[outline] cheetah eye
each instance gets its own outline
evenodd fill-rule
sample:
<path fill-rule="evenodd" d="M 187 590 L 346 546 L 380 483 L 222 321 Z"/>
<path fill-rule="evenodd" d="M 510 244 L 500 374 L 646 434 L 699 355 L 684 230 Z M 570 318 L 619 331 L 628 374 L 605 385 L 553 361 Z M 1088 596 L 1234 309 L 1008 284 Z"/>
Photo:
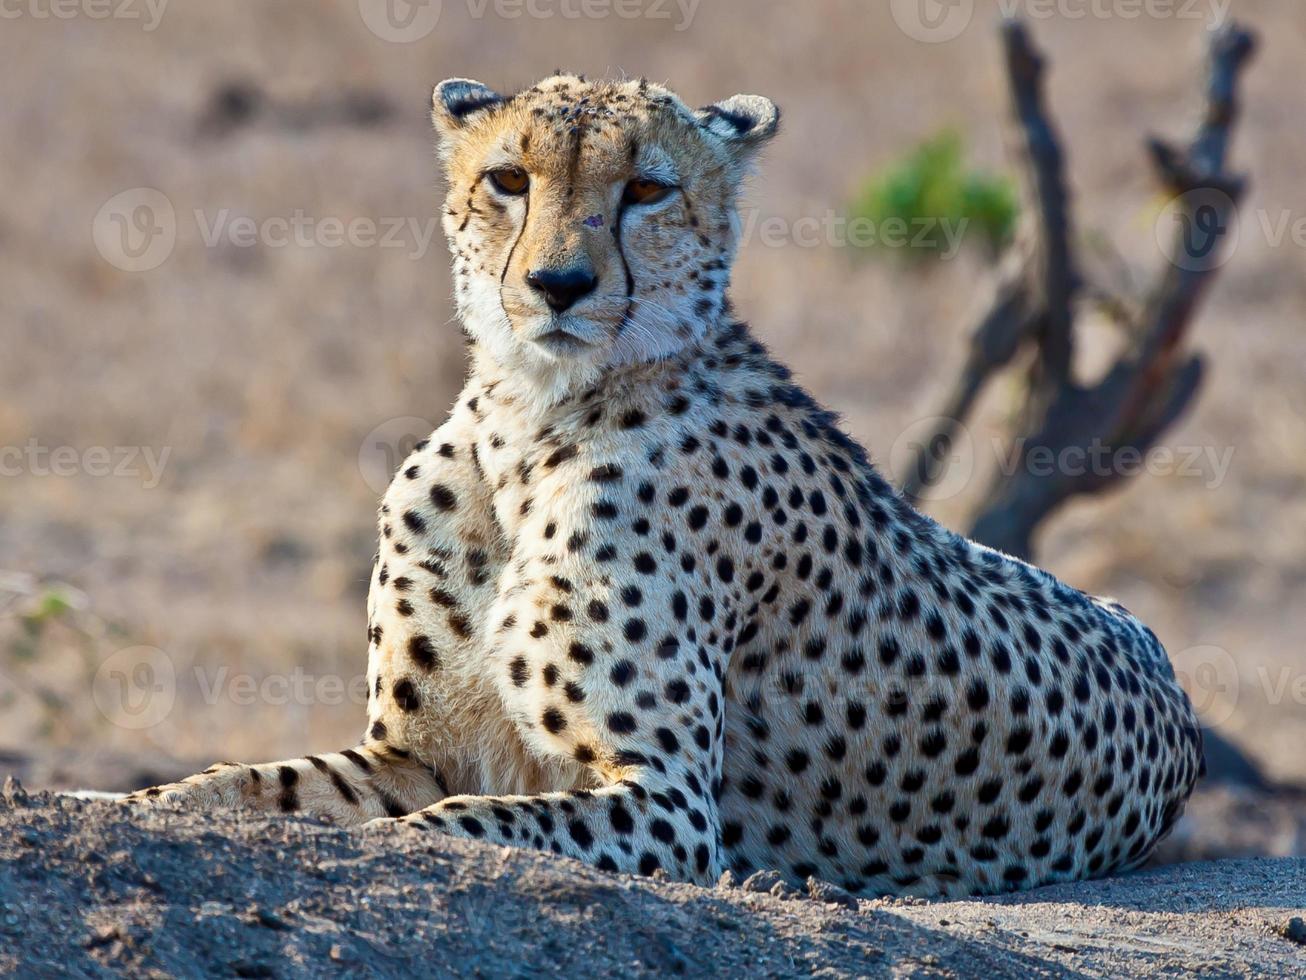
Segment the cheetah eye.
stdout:
<path fill-rule="evenodd" d="M 655 180 L 645 179 L 633 179 L 625 187 L 623 193 L 623 203 L 630 204 L 652 204 L 665 199 L 676 187 Z"/>
<path fill-rule="evenodd" d="M 505 194 L 515 196 L 525 193 L 529 185 L 529 178 L 525 171 L 519 168 L 502 168 L 490 171 L 488 175 L 491 182 L 496 189 Z"/>

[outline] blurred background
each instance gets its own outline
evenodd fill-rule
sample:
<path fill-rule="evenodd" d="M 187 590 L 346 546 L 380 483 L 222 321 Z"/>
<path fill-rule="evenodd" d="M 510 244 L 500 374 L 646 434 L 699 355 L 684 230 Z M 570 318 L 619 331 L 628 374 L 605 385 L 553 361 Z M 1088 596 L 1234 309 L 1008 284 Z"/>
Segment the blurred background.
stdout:
<path fill-rule="evenodd" d="M 1105 497 L 1081 500 L 1052 516 L 1037 536 L 1037 562 L 1078 588 L 1119 598 L 1159 633 L 1209 725 L 1240 753 L 1198 796 L 1169 855 L 1306 852 L 1306 497 L 1306 127 L 1301 126 L 1306 10 L 1297 0 L 991 0 L 818 0 L 282 0 L 11 0 L 0 13 L 0 428 L 0 767 L 39 787 L 131 788 L 222 759 L 268 760 L 352 744 L 364 721 L 365 603 L 378 495 L 407 447 L 443 418 L 465 368 L 437 211 L 442 194 L 427 111 L 433 82 L 465 75 L 510 92 L 562 67 L 599 76 L 649 76 L 698 106 L 741 91 L 768 94 L 784 107 L 784 124 L 747 191 L 733 295 L 739 312 L 890 471 L 904 440 L 936 411 L 958 370 L 1016 208 L 998 15 L 1021 12 L 1049 61 L 1048 96 L 1066 147 L 1079 236 L 1127 290 L 1166 262 L 1155 226 L 1165 204 L 1142 149 L 1149 132 L 1185 140 L 1199 114 L 1206 29 L 1230 15 L 1258 31 L 1263 45 L 1247 74 L 1231 164 L 1251 177 L 1232 248 L 1191 335 L 1211 369 L 1195 408 L 1162 439 L 1177 453 Z M 969 454 L 924 508 L 960 530 L 1003 453 L 1001 438 L 1020 393 L 1014 380 L 990 386 L 967 430 Z M 970 222 L 966 240 L 923 248 L 891 240 L 885 221 L 933 207 Z M 1077 356 L 1088 374 L 1111 352 L 1111 329 L 1086 317 Z"/>

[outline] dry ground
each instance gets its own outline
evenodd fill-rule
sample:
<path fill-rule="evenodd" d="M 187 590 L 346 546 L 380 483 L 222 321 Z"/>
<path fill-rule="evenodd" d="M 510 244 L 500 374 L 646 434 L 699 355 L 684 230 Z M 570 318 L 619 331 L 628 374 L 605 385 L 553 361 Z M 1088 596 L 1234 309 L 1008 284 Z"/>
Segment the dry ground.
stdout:
<path fill-rule="evenodd" d="M 119 752 L 168 760 L 268 759 L 351 744 L 364 714 L 347 687 L 364 669 L 364 595 L 373 541 L 377 426 L 410 416 L 437 422 L 456 391 L 463 364 L 442 244 L 402 237 L 403 248 L 204 244 L 203 229 L 226 216 L 432 219 L 439 196 L 425 106 L 433 81 L 465 74 L 511 89 L 562 65 L 599 74 L 627 72 L 669 81 L 697 104 L 743 90 L 771 94 L 786 108 L 785 126 L 748 195 L 754 216 L 817 217 L 843 209 L 867 173 L 945 125 L 962 129 L 980 164 L 1001 167 L 1003 88 L 990 1 L 958 41 L 921 45 L 895 28 L 886 3 L 703 0 L 687 30 L 657 19 L 476 18 L 466 0 L 446 0 L 438 29 L 417 44 L 388 44 L 365 29 L 357 1 L 172 0 L 154 32 L 136 22 L 16 17 L 0 24 L 0 447 L 142 447 L 170 454 L 157 488 L 144 477 L 42 476 L 32 464 L 0 478 L 0 568 L 13 586 L 59 580 L 80 590 L 80 632 L 53 625 L 20 661 L 22 599 L 0 609 L 0 749 Z M 1236 0 L 1233 11 L 1261 31 L 1265 48 L 1250 74 L 1235 159 L 1255 176 L 1238 248 L 1195 332 L 1215 367 L 1198 409 L 1168 441 L 1234 455 L 1227 477 L 1145 476 L 1118 497 L 1077 505 L 1051 523 L 1041 561 L 1077 587 L 1117 596 L 1153 626 L 1191 675 L 1208 718 L 1278 777 L 1306 783 L 1306 546 L 1306 250 L 1265 232 L 1300 214 L 1306 140 L 1300 117 L 1306 9 L 1296 0 Z M 929 414 L 957 363 L 985 270 L 972 255 L 921 276 L 833 245 L 770 247 L 754 240 L 743 247 L 734 289 L 738 308 L 880 460 L 913 421 Z M 1053 63 L 1050 94 L 1071 150 L 1071 174 L 1085 230 L 1103 234 L 1144 271 L 1160 262 L 1151 226 L 1155 195 L 1139 146 L 1148 130 L 1183 136 L 1193 120 L 1203 27 L 1190 19 L 1054 18 L 1033 24 Z M 113 194 L 145 185 L 164 192 L 178 215 L 175 252 L 152 272 L 120 272 L 95 250 L 91 222 Z M 140 728 L 111 704 L 125 677 L 95 669 L 117 650 L 139 644 L 164 650 L 176 681 Z M 973 434 L 980 473 L 994 462 L 989 440 L 1010 393 L 995 389 Z M 965 493 L 933 509 L 954 525 L 964 516 Z M 1278 853 L 1303 850 L 1301 829 L 1279 833 Z M 96 785 L 115 782 L 122 772 L 89 772 Z M 1108 342 L 1095 334 L 1088 361 Z"/>
<path fill-rule="evenodd" d="M 418 976 L 1066 977 L 1200 976 L 1261 978 L 1300 975 L 1306 937 L 1302 906 L 1306 861 L 1289 859 L 1193 864 L 1121 878 L 1041 889 L 1005 898 L 934 903 L 899 899 L 832 904 L 799 894 L 785 898 L 735 887 L 711 889 L 602 873 L 569 860 L 409 831 L 363 835 L 304 821 L 157 812 L 127 816 L 111 804 L 26 798 L 10 788 L 0 803 L 0 972 L 17 975 L 320 976 L 412 977 Z"/>

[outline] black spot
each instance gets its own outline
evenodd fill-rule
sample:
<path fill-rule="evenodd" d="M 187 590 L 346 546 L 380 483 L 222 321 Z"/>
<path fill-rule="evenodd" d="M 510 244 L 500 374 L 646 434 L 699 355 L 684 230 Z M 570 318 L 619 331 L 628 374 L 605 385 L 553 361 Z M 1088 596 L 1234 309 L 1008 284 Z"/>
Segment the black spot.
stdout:
<path fill-rule="evenodd" d="M 439 655 L 428 636 L 419 634 L 410 637 L 408 645 L 409 654 L 415 664 L 424 670 L 432 670 L 438 668 L 440 664 Z"/>
<path fill-rule="evenodd" d="M 481 822 L 474 817 L 470 816 L 464 816 L 459 818 L 459 823 L 465 831 L 474 837 L 479 838 L 484 836 L 485 832 L 484 827 Z"/>
<path fill-rule="evenodd" d="M 577 456 L 579 450 L 576 446 L 568 444 L 558 448 L 549 456 L 545 460 L 543 465 L 547 468 L 553 468 Z"/>
<path fill-rule="evenodd" d="M 411 680 L 405 678 L 395 683 L 393 690 L 393 695 L 397 705 L 405 712 L 413 712 L 419 710 L 421 706 L 421 700 Z"/>
<path fill-rule="evenodd" d="M 613 712 L 608 715 L 607 722 L 607 726 L 610 731 L 616 734 L 628 734 L 634 732 L 636 727 L 636 723 L 634 717 L 628 712 Z"/>

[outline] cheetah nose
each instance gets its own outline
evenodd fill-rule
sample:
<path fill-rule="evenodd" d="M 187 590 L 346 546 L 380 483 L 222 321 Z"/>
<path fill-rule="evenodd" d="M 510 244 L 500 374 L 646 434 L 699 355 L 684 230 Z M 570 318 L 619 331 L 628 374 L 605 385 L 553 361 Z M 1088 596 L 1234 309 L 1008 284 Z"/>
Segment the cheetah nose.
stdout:
<path fill-rule="evenodd" d="M 581 268 L 573 268 L 559 271 L 542 269 L 529 272 L 526 277 L 527 283 L 543 295 L 547 304 L 554 312 L 561 313 L 569 308 L 582 297 L 592 292 L 597 287 L 598 277 L 588 270 Z"/>

